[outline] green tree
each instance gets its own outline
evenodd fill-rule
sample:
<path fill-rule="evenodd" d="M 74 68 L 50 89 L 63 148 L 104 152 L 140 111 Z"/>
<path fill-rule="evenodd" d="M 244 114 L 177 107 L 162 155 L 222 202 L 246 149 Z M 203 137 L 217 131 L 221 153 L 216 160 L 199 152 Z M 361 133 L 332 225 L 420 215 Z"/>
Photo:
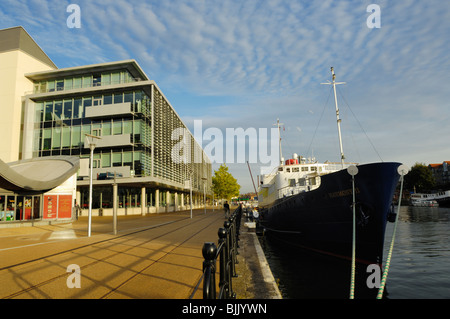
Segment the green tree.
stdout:
<path fill-rule="evenodd" d="M 228 168 L 226 164 L 222 164 L 217 171 L 214 171 L 214 176 L 212 176 L 212 188 L 213 192 L 217 195 L 217 198 L 231 199 L 231 197 L 239 195 L 240 187 L 235 178 L 228 172 Z"/>
<path fill-rule="evenodd" d="M 411 191 L 415 188 L 416 192 L 422 192 L 432 190 L 436 184 L 435 179 L 430 169 L 424 164 L 416 163 L 411 169 L 405 177 L 405 188 Z"/>

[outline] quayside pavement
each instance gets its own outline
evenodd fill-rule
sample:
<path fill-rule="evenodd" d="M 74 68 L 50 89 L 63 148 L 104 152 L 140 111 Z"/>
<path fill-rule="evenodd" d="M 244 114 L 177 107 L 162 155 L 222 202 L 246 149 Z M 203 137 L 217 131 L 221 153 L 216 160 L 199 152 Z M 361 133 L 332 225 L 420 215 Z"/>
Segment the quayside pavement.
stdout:
<path fill-rule="evenodd" d="M 217 232 L 225 220 L 222 210 L 206 210 L 194 210 L 192 220 L 188 211 L 140 216 L 118 216 L 118 233 L 113 235 L 112 217 L 92 217 L 92 237 L 87 237 L 87 217 L 82 217 L 72 223 L 0 229 L 0 298 L 44 298 L 48 299 L 79 298 L 93 299 L 114 298 L 185 299 L 189 298 L 198 299 L 202 298 L 202 284 L 194 294 L 196 286 L 202 275 L 202 265 L 203 259 L 201 250 L 203 243 L 208 241 L 217 243 Z"/>

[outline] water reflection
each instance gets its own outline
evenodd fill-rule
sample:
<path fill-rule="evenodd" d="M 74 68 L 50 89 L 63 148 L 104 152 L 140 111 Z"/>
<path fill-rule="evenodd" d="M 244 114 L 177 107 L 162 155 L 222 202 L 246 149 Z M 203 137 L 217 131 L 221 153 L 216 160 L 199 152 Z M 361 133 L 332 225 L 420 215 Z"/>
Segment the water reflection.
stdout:
<path fill-rule="evenodd" d="M 421 207 L 405 206 L 401 206 L 401 212 L 399 218 L 400 221 L 409 222 L 448 222 L 450 214 L 450 208 L 434 207 Z"/>
<path fill-rule="evenodd" d="M 450 229 L 450 208 L 416 207 L 406 207 L 401 207 L 393 257 L 389 275 L 390 291 L 392 298 L 450 298 L 450 277 L 448 273 L 448 266 L 450 262 L 450 243 L 449 239 Z M 390 243 L 392 236 L 393 225 L 389 223 L 386 232 L 386 241 L 385 250 L 387 251 L 386 245 Z"/>
<path fill-rule="evenodd" d="M 282 244 L 267 237 L 260 237 L 260 242 L 272 271 L 274 276 L 278 283 L 283 298 L 296 299 L 345 299 L 349 298 L 351 273 L 351 262 L 333 257 L 297 248 L 292 251 L 290 246 Z M 356 268 L 355 298 L 370 299 L 375 299 L 378 290 L 376 288 L 370 289 L 366 286 L 366 281 L 371 272 L 367 274 L 367 267 L 365 265 Z"/>
<path fill-rule="evenodd" d="M 390 299 L 421 298 L 450 298 L 450 273 L 447 268 L 450 263 L 450 208 L 436 207 L 415 207 L 401 206 L 393 254 L 389 271 L 386 290 Z M 340 298 L 345 299 L 349 297 L 350 270 L 350 263 L 330 257 L 317 254 L 307 251 L 293 253 L 287 246 L 279 245 L 262 237 L 260 241 L 275 278 L 279 281 L 279 286 L 284 298 L 311 298 L 315 299 L 334 298 Z M 369 275 L 365 269 L 357 269 L 358 285 L 355 289 L 355 298 L 376 298 L 376 289 L 367 289 L 366 280 Z M 386 258 L 392 238 L 394 223 L 388 223 L 386 230 L 384 260 Z"/>

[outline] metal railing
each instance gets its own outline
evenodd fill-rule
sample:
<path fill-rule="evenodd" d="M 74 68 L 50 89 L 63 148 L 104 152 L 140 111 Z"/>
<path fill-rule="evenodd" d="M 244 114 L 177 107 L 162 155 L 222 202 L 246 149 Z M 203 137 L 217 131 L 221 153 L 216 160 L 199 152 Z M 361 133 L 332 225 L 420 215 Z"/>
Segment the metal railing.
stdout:
<path fill-rule="evenodd" d="M 124 84 L 137 82 L 144 81 L 140 78 L 127 78 L 115 81 L 111 80 L 107 81 L 96 81 L 90 80 L 89 82 L 81 84 L 73 84 L 67 85 L 64 83 L 60 86 L 54 86 L 50 87 L 44 86 L 35 87 L 32 91 L 26 91 L 24 95 L 37 94 L 53 92 L 59 92 L 69 90 L 97 87 L 112 85 Z"/>
<path fill-rule="evenodd" d="M 237 295 L 233 292 L 232 285 L 232 277 L 237 277 L 235 266 L 237 263 L 239 232 L 242 214 L 242 208 L 240 205 L 233 213 L 229 219 L 224 222 L 224 227 L 218 230 L 219 239 L 217 248 L 213 242 L 205 242 L 202 249 L 202 254 L 205 259 L 203 263 L 203 299 L 216 299 L 217 294 L 216 287 L 216 268 L 217 260 L 220 256 L 220 275 L 218 299 L 235 299 Z"/>

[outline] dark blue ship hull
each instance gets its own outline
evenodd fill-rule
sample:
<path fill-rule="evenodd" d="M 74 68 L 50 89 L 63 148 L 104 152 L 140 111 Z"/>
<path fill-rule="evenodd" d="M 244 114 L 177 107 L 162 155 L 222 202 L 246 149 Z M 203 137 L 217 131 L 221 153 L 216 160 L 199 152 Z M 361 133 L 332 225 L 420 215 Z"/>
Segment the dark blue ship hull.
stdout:
<path fill-rule="evenodd" d="M 352 252 L 352 227 L 353 223 L 352 196 L 352 180 L 346 169 L 340 171 L 322 176 L 320 187 L 312 191 L 305 192 L 277 200 L 269 206 L 261 208 L 260 223 L 267 235 L 290 245 L 314 250 L 323 253 L 351 260 Z M 385 230 L 389 215 L 392 211 L 392 198 L 400 176 L 397 170 L 401 163 L 376 163 L 357 166 L 359 171 L 355 177 L 356 209 L 356 261 L 360 263 L 373 264 L 382 264 Z"/>

